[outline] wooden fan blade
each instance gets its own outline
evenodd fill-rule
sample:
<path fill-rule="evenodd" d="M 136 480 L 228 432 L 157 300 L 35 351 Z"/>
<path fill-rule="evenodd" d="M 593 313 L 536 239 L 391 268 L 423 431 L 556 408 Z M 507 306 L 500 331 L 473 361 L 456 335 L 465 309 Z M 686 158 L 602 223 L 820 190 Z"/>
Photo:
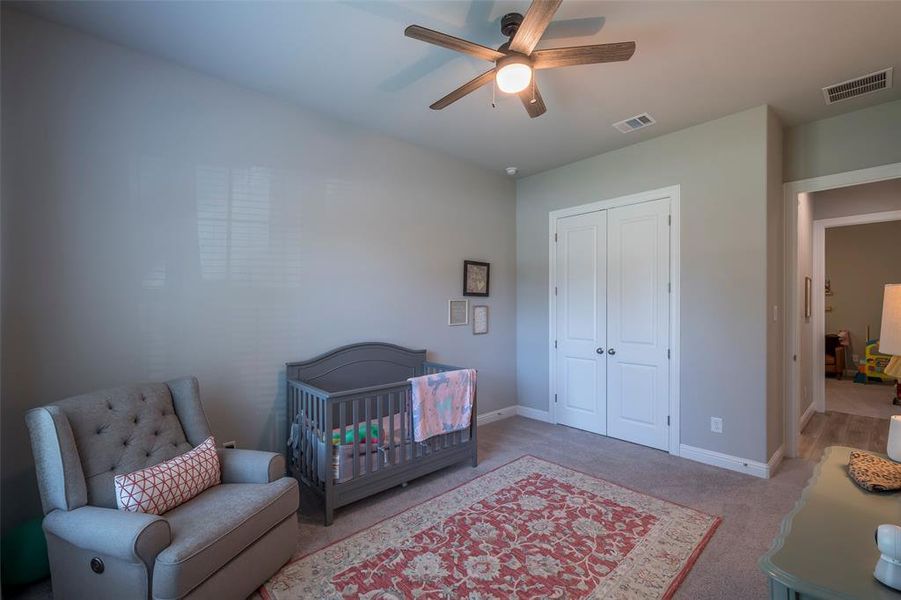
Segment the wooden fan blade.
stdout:
<path fill-rule="evenodd" d="M 518 94 L 524 107 L 531 118 L 535 118 L 545 113 L 547 109 L 536 83 L 528 87 Z"/>
<path fill-rule="evenodd" d="M 434 110 L 440 110 L 476 90 L 484 85 L 493 81 L 495 77 L 495 69 L 491 69 L 475 78 L 434 103 L 429 107 Z"/>
<path fill-rule="evenodd" d="M 629 60 L 634 53 L 636 48 L 635 42 L 614 43 L 538 50 L 531 54 L 534 69 L 544 69 L 580 65 L 624 61 Z"/>
<path fill-rule="evenodd" d="M 533 0 L 509 46 L 511 51 L 529 55 L 538 43 L 560 5 L 563 0 Z"/>
<path fill-rule="evenodd" d="M 484 46 L 416 25 L 412 25 L 406 28 L 404 32 L 405 36 L 476 57 L 485 60 L 493 62 L 505 56 L 505 54 Z"/>

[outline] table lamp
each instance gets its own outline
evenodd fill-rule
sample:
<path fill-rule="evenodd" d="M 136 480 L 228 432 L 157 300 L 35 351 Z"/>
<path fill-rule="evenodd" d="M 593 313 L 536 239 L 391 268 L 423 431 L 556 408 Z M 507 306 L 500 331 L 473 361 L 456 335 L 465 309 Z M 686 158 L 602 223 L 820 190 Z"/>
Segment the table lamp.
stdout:
<path fill-rule="evenodd" d="M 879 345 L 879 351 L 884 354 L 893 355 L 888 364 L 884 369 L 884 373 L 897 379 L 901 379 L 901 283 L 885 284 L 881 327 Z"/>
<path fill-rule="evenodd" d="M 879 352 L 893 356 L 884 369 L 884 374 L 901 380 L 901 283 L 885 284 L 881 327 L 879 345 Z M 895 415 L 891 420 L 887 449 L 887 453 L 892 460 L 901 462 L 901 416 Z M 895 402 L 899 404 L 898 399 L 901 395 L 901 381 L 898 381 Z"/>
<path fill-rule="evenodd" d="M 883 373 L 900 380 L 901 378 L 901 283 L 885 285 L 881 328 L 879 346 L 879 352 L 893 356 L 884 369 Z M 882 555 L 877 563 L 874 574 L 877 579 L 888 586 L 901 590 L 901 528 L 896 524 L 882 524 L 877 531 L 877 545 Z M 891 418 L 887 449 L 888 457 L 895 461 L 901 461 L 901 416 L 896 415 Z M 901 380 L 897 387 L 895 403 L 901 394 Z"/>

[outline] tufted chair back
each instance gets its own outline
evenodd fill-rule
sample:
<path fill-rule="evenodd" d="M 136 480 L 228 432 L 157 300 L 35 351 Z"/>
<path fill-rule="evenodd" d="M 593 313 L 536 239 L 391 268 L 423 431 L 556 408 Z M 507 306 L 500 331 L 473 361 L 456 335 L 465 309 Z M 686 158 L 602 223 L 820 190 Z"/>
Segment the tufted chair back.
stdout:
<path fill-rule="evenodd" d="M 54 509 L 69 510 L 85 505 L 116 508 L 113 476 L 154 465 L 184 453 L 200 443 L 210 435 L 209 426 L 200 401 L 197 378 L 187 377 L 163 383 L 153 383 L 125 386 L 73 397 L 30 411 L 26 417 L 33 436 L 39 441 L 34 447 L 41 496 L 45 514 Z"/>

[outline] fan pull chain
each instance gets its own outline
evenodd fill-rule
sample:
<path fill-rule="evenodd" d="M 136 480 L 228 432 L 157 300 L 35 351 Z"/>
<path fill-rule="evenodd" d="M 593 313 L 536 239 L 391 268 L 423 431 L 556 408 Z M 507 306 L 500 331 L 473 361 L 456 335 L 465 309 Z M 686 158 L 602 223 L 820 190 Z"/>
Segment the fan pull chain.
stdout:
<path fill-rule="evenodd" d="M 536 78 L 534 74 L 534 72 L 531 79 L 531 97 L 530 104 L 534 104 L 537 102 L 536 93 L 535 95 L 536 87 Z"/>
<path fill-rule="evenodd" d="M 491 106 L 492 108 L 496 108 L 496 89 L 497 85 L 495 80 L 492 84 L 492 93 Z"/>

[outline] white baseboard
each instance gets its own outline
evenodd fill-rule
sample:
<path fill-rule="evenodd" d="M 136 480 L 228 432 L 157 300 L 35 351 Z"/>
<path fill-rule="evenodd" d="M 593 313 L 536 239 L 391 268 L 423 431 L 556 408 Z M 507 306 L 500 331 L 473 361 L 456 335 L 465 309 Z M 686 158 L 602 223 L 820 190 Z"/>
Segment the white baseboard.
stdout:
<path fill-rule="evenodd" d="M 477 416 L 477 425 L 483 425 L 503 419 L 511 417 L 516 415 L 518 407 L 515 405 L 506 407 L 485 413 L 479 414 Z"/>
<path fill-rule="evenodd" d="M 680 444 L 680 456 L 687 459 L 706 464 L 745 473 L 762 478 L 769 478 L 780 464 L 784 456 L 784 446 L 779 447 L 767 463 L 758 462 L 701 448 Z M 553 422 L 549 411 L 515 405 L 478 415 L 476 424 L 483 425 L 517 415 L 531 419 L 549 423 Z"/>
<path fill-rule="evenodd" d="M 783 449 L 780 447 L 768 463 L 764 463 L 709 450 L 681 444 L 680 449 L 680 456 L 690 460 L 751 475 L 762 478 L 768 478 L 782 456 Z"/>
<path fill-rule="evenodd" d="M 800 419 L 799 431 L 803 431 L 804 428 L 810 419 L 816 411 L 815 408 L 815 403 L 812 401 L 809 405 Z"/>
<path fill-rule="evenodd" d="M 517 414 L 520 416 L 531 419 L 549 423 L 553 422 L 549 412 L 550 411 L 521 406 L 517 406 Z"/>
<path fill-rule="evenodd" d="M 518 415 L 531 419 L 551 423 L 552 419 L 549 411 L 516 405 L 506 407 L 477 415 L 477 425 L 483 425 L 503 419 Z"/>

